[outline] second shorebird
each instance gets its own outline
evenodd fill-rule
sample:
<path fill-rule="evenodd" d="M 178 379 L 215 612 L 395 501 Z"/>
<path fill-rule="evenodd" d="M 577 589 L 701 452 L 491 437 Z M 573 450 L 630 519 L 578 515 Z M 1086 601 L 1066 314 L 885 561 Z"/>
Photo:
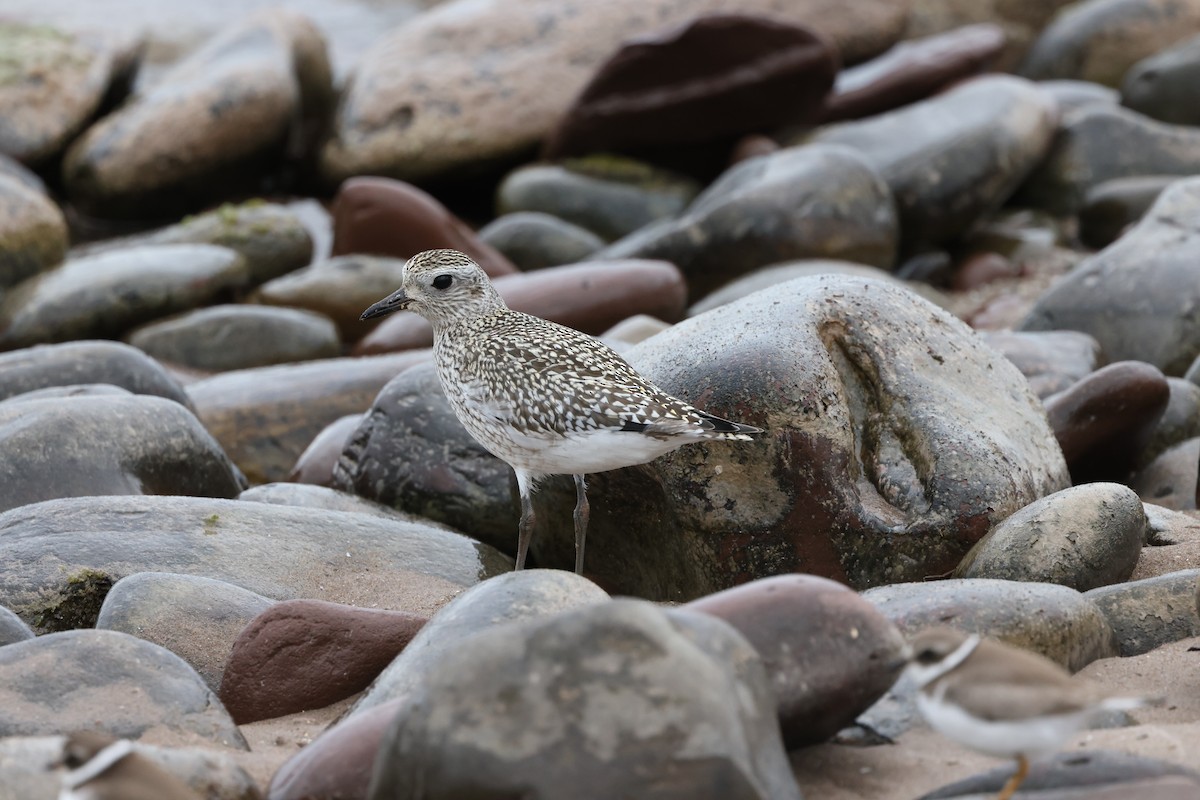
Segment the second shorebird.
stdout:
<path fill-rule="evenodd" d="M 550 474 L 572 474 L 578 496 L 575 510 L 576 572 L 581 573 L 589 513 L 585 475 L 645 463 L 691 442 L 707 440 L 747 440 L 762 430 L 707 414 L 655 387 L 609 347 L 578 331 L 508 308 L 479 266 L 462 252 L 444 249 L 421 252 L 407 260 L 400 289 L 363 312 L 364 320 L 403 310 L 415 311 L 431 323 L 434 334 L 434 358 L 439 379 L 451 406 L 461 423 L 487 450 L 514 468 L 522 506 L 515 568 L 523 569 L 535 520 L 530 497 L 538 482 Z"/>

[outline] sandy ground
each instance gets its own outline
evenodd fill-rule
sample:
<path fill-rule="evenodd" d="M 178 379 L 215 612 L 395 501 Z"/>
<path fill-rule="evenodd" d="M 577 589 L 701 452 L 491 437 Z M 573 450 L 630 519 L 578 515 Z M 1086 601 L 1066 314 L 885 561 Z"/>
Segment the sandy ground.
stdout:
<path fill-rule="evenodd" d="M 1113 692 L 1166 698 L 1162 705 L 1133 712 L 1135 726 L 1082 732 L 1066 750 L 1109 749 L 1166 760 L 1186 766 L 1200 766 L 1200 637 L 1169 644 L 1142 656 L 1096 661 L 1079 674 L 1084 678 L 1108 686 Z M 967 750 L 922 727 L 904 734 L 895 744 L 870 747 L 827 744 L 796 751 L 791 759 L 798 782 L 809 800 L 894 800 L 917 797 L 944 784 L 991 769 L 1003 762 Z M 351 704 L 352 698 L 326 708 L 243 726 L 242 731 L 253 750 L 234 756 L 265 790 L 276 769 L 316 737 Z"/>

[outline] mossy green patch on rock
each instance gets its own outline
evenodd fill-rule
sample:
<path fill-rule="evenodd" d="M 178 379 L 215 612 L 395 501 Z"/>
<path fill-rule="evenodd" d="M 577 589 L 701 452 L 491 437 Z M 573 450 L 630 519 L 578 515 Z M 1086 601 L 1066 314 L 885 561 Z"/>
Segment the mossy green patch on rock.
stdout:
<path fill-rule="evenodd" d="M 88 568 L 83 568 L 68 577 L 59 590 L 51 596 L 42 608 L 33 610 L 32 619 L 33 627 L 40 633 L 49 633 L 93 627 L 105 598 L 115 582 L 114 578 L 104 572 Z"/>
<path fill-rule="evenodd" d="M 86 62 L 87 56 L 85 51 L 77 45 L 73 37 L 50 26 L 0 23 L 0 86 L 19 80 L 24 76 L 38 73 L 64 65 L 74 65 Z"/>

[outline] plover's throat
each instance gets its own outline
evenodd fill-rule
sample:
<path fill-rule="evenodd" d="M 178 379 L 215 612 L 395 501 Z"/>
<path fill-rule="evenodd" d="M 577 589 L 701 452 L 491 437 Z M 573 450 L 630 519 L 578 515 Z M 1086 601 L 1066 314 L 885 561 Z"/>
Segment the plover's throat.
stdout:
<path fill-rule="evenodd" d="M 935 664 L 929 665 L 917 665 L 914 676 L 918 684 L 922 689 L 930 685 L 961 665 L 974 651 L 981 641 L 981 637 L 975 633 L 968 637 L 952 652 Z"/>
<path fill-rule="evenodd" d="M 127 739 L 121 739 L 105 747 L 86 763 L 62 776 L 64 788 L 75 789 L 102 774 L 121 760 L 133 752 L 133 743 Z"/>

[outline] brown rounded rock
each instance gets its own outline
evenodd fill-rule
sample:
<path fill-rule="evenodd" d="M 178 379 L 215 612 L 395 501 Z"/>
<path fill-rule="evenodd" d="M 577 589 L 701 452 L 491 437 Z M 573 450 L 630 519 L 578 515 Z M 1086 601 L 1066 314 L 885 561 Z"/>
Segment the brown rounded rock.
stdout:
<path fill-rule="evenodd" d="M 991 252 L 973 253 L 965 258 L 955 267 L 950 287 L 956 291 L 968 291 L 1000 279 L 1018 277 L 1020 270 L 1019 266 L 999 253 Z"/>
<path fill-rule="evenodd" d="M 1029 382 L 1035 394 L 1043 398 L 1067 388 L 1094 371 L 1099 366 L 1100 346 L 1093 336 L 1074 331 L 1021 332 L 1008 330 L 979 332 L 987 344 L 1001 353 L 1019 369 Z"/>
<path fill-rule="evenodd" d="M 364 414 L 349 414 L 330 423 L 312 440 L 298 458 L 294 467 L 287 477 L 288 481 L 329 487 L 333 486 L 333 468 L 337 463 L 349 439 L 356 430 L 363 419 Z"/>
<path fill-rule="evenodd" d="M 335 198 L 333 206 L 334 237 L 331 255 L 358 254 L 391 256 L 405 259 L 427 249 L 452 248 L 468 254 L 492 277 L 514 273 L 518 270 L 503 254 L 479 238 L 474 231 L 429 194 L 407 182 L 379 177 L 356 177 L 343 182 Z"/>
<path fill-rule="evenodd" d="M 598 152 L 625 152 L 731 139 L 745 133 L 773 129 L 787 123 L 807 123 L 816 119 L 839 66 L 839 56 L 833 44 L 813 30 L 777 19 L 736 14 L 701 15 L 677 27 L 645 34 L 624 43 L 594 74 L 546 142 L 542 156 L 547 159 Z"/>
<path fill-rule="evenodd" d="M 685 309 L 687 287 L 680 271 L 671 263 L 656 260 L 624 259 L 575 264 L 498 278 L 493 285 L 510 308 L 550 320 L 590 334 L 598 334 L 625 318 L 638 314 L 647 314 L 669 322 L 681 319 Z M 352 349 L 354 355 L 367 355 L 432 346 L 433 336 L 429 323 L 415 314 L 397 314 L 385 320 Z"/>
<path fill-rule="evenodd" d="M 381 704 L 337 723 L 281 766 L 272 778 L 266 793 L 267 800 L 347 800 L 366 797 L 380 743 L 401 706 L 401 698 Z"/>
<path fill-rule="evenodd" d="M 12 176 L 0 174 L 0 287 L 11 286 L 60 262 L 66 253 L 68 238 L 67 226 L 61 211 L 45 194 L 29 187 Z"/>
<path fill-rule="evenodd" d="M 325 706 L 361 691 L 401 652 L 426 622 L 428 618 L 407 612 L 362 608 L 314 600 L 293 600 L 275 604 L 251 621 L 237 637 L 225 668 L 218 695 L 237 724 L 243 724 Z"/>
<path fill-rule="evenodd" d="M 925 98 L 958 81 L 990 69 L 1003 53 L 1007 40 L 1004 28 L 992 23 L 978 23 L 922 38 L 903 41 L 873 60 L 844 70 L 838 74 L 832 93 L 826 98 L 823 120 L 827 122 L 865 117 L 891 110 Z"/>
<path fill-rule="evenodd" d="M 1123 361 L 1101 368 L 1068 388 L 1045 399 L 1046 414 L 1076 484 L 1105 479 L 1124 481 L 1135 465 L 1137 458 L 1149 442 L 1169 402 L 1171 388 L 1162 372 L 1152 365 L 1135 361 Z"/>
<path fill-rule="evenodd" d="M 689 602 L 684 608 L 713 615 L 731 624 L 757 649 L 764 662 L 776 698 L 784 742 L 789 749 L 820 742 L 852 722 L 893 684 L 902 665 L 905 642 L 898 630 L 870 602 L 840 583 L 811 575 L 795 574 L 761 579 Z"/>

